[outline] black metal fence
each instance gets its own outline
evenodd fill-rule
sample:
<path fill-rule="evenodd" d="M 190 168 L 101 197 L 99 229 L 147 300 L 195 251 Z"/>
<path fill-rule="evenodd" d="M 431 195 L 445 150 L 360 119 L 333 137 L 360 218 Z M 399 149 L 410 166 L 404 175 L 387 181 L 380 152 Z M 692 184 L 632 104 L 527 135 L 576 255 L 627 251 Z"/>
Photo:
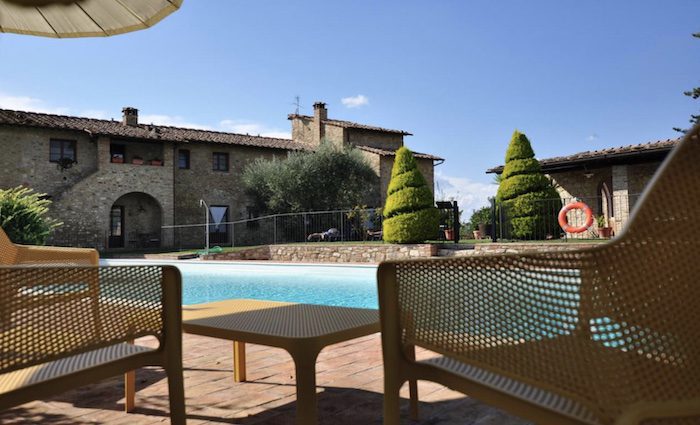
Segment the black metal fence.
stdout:
<path fill-rule="evenodd" d="M 492 200 L 492 219 L 495 224 L 492 239 L 500 241 L 518 240 L 589 239 L 595 239 L 606 238 L 620 232 L 627 221 L 630 213 L 639 196 L 635 194 L 606 197 L 572 198 L 563 198 L 540 200 L 530 202 L 526 205 L 506 201 L 501 203 Z M 593 215 L 593 222 L 590 227 L 586 227 L 587 217 L 581 209 L 573 209 L 567 213 L 567 222 L 572 228 L 581 227 L 586 229 L 578 233 L 564 232 L 558 221 L 558 214 L 564 206 L 577 201 L 583 202 L 590 207 Z M 537 218 L 521 219 L 517 217 L 516 211 L 524 208 L 536 213 Z M 599 231 L 599 228 L 608 229 Z"/>
<path fill-rule="evenodd" d="M 244 220 L 209 224 L 207 233 L 207 224 L 164 226 L 162 240 L 171 242 L 173 248 L 178 250 L 205 247 L 208 232 L 210 246 L 252 246 L 274 244 L 328 241 L 326 242 L 377 240 L 381 239 L 382 218 L 381 209 L 354 209 L 348 210 L 279 214 Z"/>

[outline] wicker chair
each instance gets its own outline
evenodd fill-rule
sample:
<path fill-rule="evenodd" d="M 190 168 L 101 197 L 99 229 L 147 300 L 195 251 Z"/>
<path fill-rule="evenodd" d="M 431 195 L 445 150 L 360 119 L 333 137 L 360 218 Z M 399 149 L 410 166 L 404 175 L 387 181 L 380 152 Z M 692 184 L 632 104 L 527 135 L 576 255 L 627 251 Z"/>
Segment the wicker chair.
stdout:
<path fill-rule="evenodd" d="M 385 378 L 384 423 L 393 425 L 399 422 L 399 390 L 403 382 L 424 379 L 438 382 L 531 421 L 550 424 L 700 424 L 700 222 L 695 208 L 700 204 L 700 129 L 697 125 L 671 153 L 654 177 L 623 233 L 607 244 L 591 249 L 570 251 L 443 259 L 396 261 L 381 264 L 379 271 L 379 291 Z M 420 361 L 413 360 L 415 346 L 431 350 L 438 356 Z"/>
<path fill-rule="evenodd" d="M 184 396 L 182 377 L 181 342 L 181 284 L 178 269 L 163 267 L 95 267 L 99 261 L 97 251 L 88 249 L 15 245 L 0 228 L 0 410 L 119 374 L 125 373 L 125 411 L 132 411 L 135 405 L 135 370 L 146 365 L 159 365 L 164 367 L 168 375 L 172 423 L 184 423 Z M 146 335 L 157 336 L 161 345 L 155 350 L 131 344 L 134 339 Z"/>

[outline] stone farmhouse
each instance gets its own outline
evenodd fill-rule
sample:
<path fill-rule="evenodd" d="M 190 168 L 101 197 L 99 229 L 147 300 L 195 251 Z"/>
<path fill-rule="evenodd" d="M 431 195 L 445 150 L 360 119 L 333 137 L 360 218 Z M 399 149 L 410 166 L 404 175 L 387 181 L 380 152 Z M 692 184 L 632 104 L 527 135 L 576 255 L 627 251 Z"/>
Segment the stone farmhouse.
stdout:
<path fill-rule="evenodd" d="M 588 204 L 596 216 L 605 215 L 608 224 L 615 232 L 619 232 L 625 224 L 634 205 L 661 163 L 674 146 L 678 143 L 679 139 L 671 139 L 641 144 L 610 148 L 599 150 L 582 152 L 566 156 L 543 159 L 539 161 L 544 173 L 548 175 L 556 185 L 562 200 L 567 203 L 575 197 Z M 503 165 L 486 170 L 487 173 L 500 174 L 503 170 Z"/>
<path fill-rule="evenodd" d="M 199 202 L 202 198 L 209 206 L 211 219 L 224 222 L 249 218 L 252 214 L 241 185 L 241 174 L 247 164 L 257 158 L 285 157 L 289 152 L 312 150 L 324 140 L 339 144 L 350 144 L 359 148 L 380 177 L 380 198 L 369 199 L 370 205 L 379 206 L 383 204 L 396 150 L 410 133 L 328 118 L 325 103 L 315 103 L 313 116 L 290 115 L 294 138 L 284 139 L 139 123 L 137 108 L 124 107 L 122 121 L 96 119 L 0 109 L 0 187 L 6 188 L 23 185 L 47 194 L 53 202 L 50 215 L 65 223 L 57 229 L 50 242 L 58 245 L 95 247 L 99 249 L 186 245 L 186 241 L 174 241 L 174 232 L 161 232 L 161 226 L 200 223 L 204 222 L 204 212 Z M 433 185 L 433 166 L 443 160 L 436 156 L 417 153 L 416 158 L 429 184 Z M 232 238 L 218 227 L 217 244 L 226 245 Z M 202 247 L 202 240 L 190 242 Z"/>

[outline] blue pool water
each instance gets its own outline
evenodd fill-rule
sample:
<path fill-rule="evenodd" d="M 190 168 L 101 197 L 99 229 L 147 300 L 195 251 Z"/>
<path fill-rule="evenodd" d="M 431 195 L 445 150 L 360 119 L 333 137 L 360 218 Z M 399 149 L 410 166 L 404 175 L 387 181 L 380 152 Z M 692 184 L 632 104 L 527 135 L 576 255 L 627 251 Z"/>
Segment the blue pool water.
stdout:
<path fill-rule="evenodd" d="M 180 269 L 183 279 L 183 304 L 194 304 L 236 298 L 245 298 L 367 308 L 377 308 L 376 266 L 362 266 L 294 264 L 226 263 L 218 262 L 124 260 L 102 260 L 104 264 L 112 265 L 125 264 L 173 264 Z"/>

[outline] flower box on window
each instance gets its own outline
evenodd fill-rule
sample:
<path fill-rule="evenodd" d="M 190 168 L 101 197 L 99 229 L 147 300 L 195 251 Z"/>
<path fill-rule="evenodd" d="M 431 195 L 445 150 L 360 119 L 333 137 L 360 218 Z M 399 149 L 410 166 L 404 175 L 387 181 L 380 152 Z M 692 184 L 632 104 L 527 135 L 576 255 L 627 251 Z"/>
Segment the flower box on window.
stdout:
<path fill-rule="evenodd" d="M 132 158 L 132 164 L 139 165 L 143 165 L 144 163 L 144 162 L 143 158 L 136 156 Z"/>
<path fill-rule="evenodd" d="M 163 165 L 163 161 L 160 159 L 151 159 L 150 161 L 149 159 L 149 164 L 155 166 L 161 166 Z"/>
<path fill-rule="evenodd" d="M 111 162 L 114 163 L 122 163 L 124 162 L 124 158 L 123 155 L 119 154 L 113 154 L 111 157 Z"/>

